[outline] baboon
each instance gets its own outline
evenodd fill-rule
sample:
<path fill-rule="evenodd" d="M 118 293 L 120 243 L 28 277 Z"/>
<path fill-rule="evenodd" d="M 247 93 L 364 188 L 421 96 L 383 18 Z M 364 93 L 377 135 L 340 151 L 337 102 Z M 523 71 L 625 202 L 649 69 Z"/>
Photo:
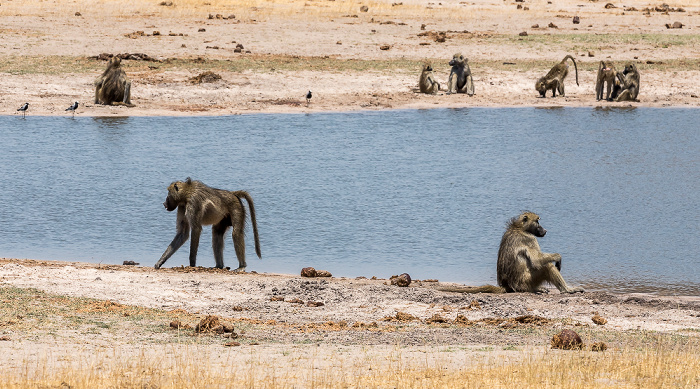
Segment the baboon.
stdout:
<path fill-rule="evenodd" d="M 111 105 L 116 104 L 129 106 L 133 106 L 130 101 L 130 92 L 131 82 L 127 77 L 125 72 L 121 67 L 121 59 L 115 55 L 109 61 L 107 67 L 100 77 L 98 77 L 94 83 L 95 88 L 95 104 Z"/>
<path fill-rule="evenodd" d="M 566 55 L 562 61 L 551 68 L 547 75 L 538 79 L 535 86 L 536 90 L 540 93 L 541 97 L 545 97 L 545 95 L 548 90 L 552 90 L 552 97 L 556 96 L 557 91 L 560 95 L 565 96 L 564 85 L 564 80 L 568 74 L 568 65 L 565 60 L 571 59 L 574 64 L 576 72 L 576 84 L 579 85 L 577 67 L 575 60 L 571 55 Z"/>
<path fill-rule="evenodd" d="M 196 266 L 196 258 L 201 232 L 203 225 L 212 225 L 212 245 L 217 269 L 223 267 L 224 234 L 229 227 L 233 227 L 232 235 L 239 266 L 235 271 L 240 272 L 245 271 L 246 265 L 245 254 L 244 231 L 246 213 L 242 203 L 243 198 L 248 203 L 254 236 L 256 255 L 261 258 L 260 247 L 253 200 L 246 191 L 230 191 L 212 188 L 199 181 L 193 181 L 189 177 L 184 181 L 177 181 L 170 184 L 168 188 L 168 194 L 163 204 L 167 211 L 174 211 L 177 207 L 177 233 L 172 241 L 154 267 L 158 270 L 187 240 L 191 231 L 191 238 L 189 258 L 191 268 Z"/>
<path fill-rule="evenodd" d="M 436 94 L 440 89 L 440 85 L 435 79 L 433 75 L 433 69 L 431 64 L 424 64 L 420 77 L 419 82 L 420 93 L 432 94 Z"/>
<path fill-rule="evenodd" d="M 637 100 L 640 84 L 640 76 L 634 62 L 626 65 L 623 72 L 618 72 L 617 76 L 621 84 L 621 89 L 616 101 L 639 101 Z"/>
<path fill-rule="evenodd" d="M 511 219 L 502 238 L 498 253 L 497 270 L 497 276 L 498 284 L 508 292 L 523 292 L 546 293 L 547 289 L 541 286 L 545 282 L 549 282 L 558 288 L 560 292 L 565 293 L 583 292 L 582 287 L 572 288 L 567 285 L 560 272 L 561 268 L 561 255 L 556 253 L 542 253 L 536 237 L 544 237 L 547 231 L 539 224 L 539 216 L 531 212 L 523 212 L 522 214 Z"/>
<path fill-rule="evenodd" d="M 462 54 L 456 53 L 448 64 L 452 66 L 448 81 L 448 89 L 447 94 L 458 93 L 465 93 L 470 96 L 474 95 L 474 86 L 472 74 L 468 63 L 468 59 L 464 58 Z"/>
<path fill-rule="evenodd" d="M 603 94 L 604 84 L 607 84 L 607 92 L 605 100 L 612 101 L 617 97 L 621 88 L 621 84 L 617 77 L 617 72 L 612 61 L 601 61 L 599 65 L 596 84 L 596 100 L 599 101 L 603 99 Z"/>

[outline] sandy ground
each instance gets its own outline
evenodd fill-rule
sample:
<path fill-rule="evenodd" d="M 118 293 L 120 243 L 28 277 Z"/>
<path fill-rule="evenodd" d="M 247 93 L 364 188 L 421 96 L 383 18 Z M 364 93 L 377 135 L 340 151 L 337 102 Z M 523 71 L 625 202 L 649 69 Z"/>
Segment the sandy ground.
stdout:
<path fill-rule="evenodd" d="M 0 331 L 9 341 L 0 341 L 0 350 L 14 356 L 1 362 L 5 368 L 18 369 L 34 364 L 53 363 L 46 355 L 93 355 L 118 352 L 128 355 L 187 347 L 189 351 L 218 363 L 237 363 L 256 358 L 273 360 L 280 372 L 306 361 L 328 367 L 338 364 L 352 364 L 369 359 L 386 364 L 387 356 L 397 354 L 408 364 L 438 363 L 453 368 L 495 358 L 501 361 L 522 358 L 522 353 L 548 349 L 551 337 L 563 329 L 575 329 L 586 343 L 604 342 L 614 349 L 623 349 L 633 344 L 647 345 L 652 334 L 680 335 L 696 338 L 700 332 L 700 297 L 663 297 L 639 294 L 615 294 L 600 292 L 566 295 L 553 291 L 549 294 L 465 295 L 438 291 L 439 282 L 418 281 L 403 289 L 382 279 L 308 278 L 292 275 L 247 273 L 240 274 L 214 269 L 173 268 L 157 270 L 147 267 L 7 259 L 0 259 L 0 287 L 34 288 L 54 295 L 92 298 L 124 305 L 152 308 L 171 312 L 153 324 L 167 329 L 168 315 L 194 327 L 204 316 L 213 315 L 232 321 L 240 334 L 237 339 L 242 345 L 238 350 L 255 347 L 254 353 L 219 351 L 230 340 L 220 335 L 190 345 L 165 333 L 144 331 L 124 317 L 120 323 L 107 326 L 118 330 L 81 331 L 77 328 L 19 330 L 9 325 L 30 318 L 2 317 Z M 413 315 L 415 321 L 396 320 L 398 313 Z M 596 315 L 608 320 L 604 325 L 593 324 Z M 455 321 L 460 315 L 472 322 L 466 326 Z M 527 318 L 545 321 L 528 325 Z M 444 322 L 429 323 L 435 317 L 443 318 Z M 309 302 L 324 303 L 319 306 L 310 306 Z"/>
<path fill-rule="evenodd" d="M 0 99 L 5 114 L 13 114 L 24 101 L 30 102 L 30 115 L 66 115 L 65 109 L 74 101 L 80 101 L 79 115 L 217 115 L 266 112 L 279 113 L 451 107 L 554 106 L 612 106 L 697 107 L 700 81 L 698 34 L 700 5 L 689 1 L 667 2 L 671 10 L 655 9 L 662 5 L 645 0 L 611 1 L 615 8 L 606 8 L 604 1 L 570 0 L 528 0 L 521 2 L 486 0 L 435 2 L 425 0 L 369 3 L 369 10 L 361 13 L 359 4 L 319 2 L 250 2 L 240 6 L 227 6 L 214 2 L 183 1 L 167 8 L 156 3 L 111 2 L 10 1 L 1 4 L 0 55 L 6 58 L 0 77 L 3 93 Z M 93 82 L 105 64 L 96 60 L 80 71 L 58 70 L 51 66 L 32 66 L 32 62 L 95 56 L 102 53 L 144 53 L 166 62 L 123 63 L 133 82 L 133 108 L 93 105 Z M 594 84 L 599 60 L 614 60 L 620 69 L 631 60 L 639 65 L 641 80 L 640 103 L 612 103 L 595 101 Z M 445 86 L 449 73 L 448 61 L 456 51 L 468 56 L 475 79 L 476 96 L 415 94 L 421 61 L 433 61 L 437 80 Z M 534 88 L 534 81 L 568 53 L 579 59 L 579 86 L 572 72 L 566 81 L 567 97 L 539 98 Z M 210 69 L 222 77 L 221 81 L 192 85 L 188 79 Z M 199 58 L 200 64 L 168 65 L 168 59 L 195 60 Z M 447 32 L 445 43 L 419 34 Z M 352 60 L 368 65 L 360 68 L 338 66 Z M 681 21 L 683 29 L 667 29 L 665 25 Z M 304 97 L 308 89 L 315 93 L 308 107 Z M 208 14 L 218 14 L 232 19 L 208 19 Z M 221 64 L 244 64 L 232 71 Z M 125 36 L 139 30 L 146 36 Z M 581 24 L 573 24 L 573 16 L 580 16 Z M 288 62 L 297 63 L 292 70 L 283 65 Z M 244 45 L 241 53 L 234 52 L 237 44 Z"/>

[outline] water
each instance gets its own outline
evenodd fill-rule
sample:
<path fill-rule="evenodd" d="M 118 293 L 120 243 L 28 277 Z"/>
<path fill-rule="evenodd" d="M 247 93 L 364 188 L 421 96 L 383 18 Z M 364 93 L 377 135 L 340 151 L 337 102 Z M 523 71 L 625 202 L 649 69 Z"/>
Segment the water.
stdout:
<path fill-rule="evenodd" d="M 296 273 L 305 266 L 328 270 L 337 276 L 387 276 L 406 272 L 419 279 L 434 278 L 471 284 L 495 283 L 496 252 L 507 220 L 525 209 L 539 213 L 549 233 L 539 241 L 544 251 L 563 254 L 563 275 L 570 284 L 596 289 L 700 295 L 700 183 L 700 109 L 516 109 L 449 109 L 359 113 L 178 118 L 0 117 L 1 152 L 0 157 L 0 257 L 70 260 L 119 264 L 126 259 L 153 266 L 175 234 L 175 214 L 166 212 L 162 205 L 169 182 L 190 176 L 217 188 L 249 190 L 255 201 L 264 260 L 255 258 L 250 228 L 247 241 L 248 271 Z M 214 266 L 209 229 L 204 229 L 197 264 Z M 187 244 L 166 263 L 165 267 L 189 264 Z M 230 237 L 224 254 L 226 266 L 238 266 Z"/>

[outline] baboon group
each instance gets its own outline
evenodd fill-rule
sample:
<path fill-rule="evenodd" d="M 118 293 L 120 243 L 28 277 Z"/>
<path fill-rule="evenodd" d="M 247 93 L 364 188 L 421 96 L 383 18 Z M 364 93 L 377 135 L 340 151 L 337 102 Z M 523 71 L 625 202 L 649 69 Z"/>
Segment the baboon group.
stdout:
<path fill-rule="evenodd" d="M 247 202 L 251 218 L 256 254 L 261 259 L 261 252 L 253 199 L 247 191 L 229 191 L 210 187 L 200 181 L 195 181 L 188 177 L 185 181 L 175 181 L 169 185 L 163 206 L 170 212 L 177 209 L 176 235 L 155 265 L 157 270 L 190 238 L 189 262 L 191 267 L 195 267 L 202 226 L 212 225 L 212 247 L 217 268 L 224 268 L 223 254 L 225 233 L 231 226 L 234 246 L 239 265 L 235 272 L 244 272 L 246 267 L 244 233 L 246 213 L 242 200 Z M 545 237 L 546 231 L 539 223 L 539 215 L 528 211 L 510 220 L 501 241 L 498 253 L 497 268 L 498 287 L 489 285 L 478 287 L 448 287 L 440 290 L 463 293 L 495 293 L 518 292 L 547 293 L 547 289 L 542 286 L 547 281 L 558 288 L 561 293 L 570 293 L 583 292 L 583 288 L 572 288 L 567 285 L 561 274 L 561 254 L 542 253 L 536 237 Z"/>
<path fill-rule="evenodd" d="M 640 78 L 636 65 L 632 63 L 627 64 L 622 71 L 616 71 L 612 61 L 600 61 L 595 89 L 597 102 L 603 99 L 604 84 L 608 89 L 604 100 L 611 101 L 638 101 Z M 547 74 L 536 81 L 535 88 L 542 98 L 546 97 L 546 91 L 552 91 L 552 98 L 558 94 L 565 97 L 564 79 L 568 76 L 569 68 L 567 60 L 571 60 L 574 65 L 577 85 L 579 85 L 577 64 L 573 56 L 567 54 L 563 60 L 552 67 Z M 474 86 L 471 69 L 468 64 L 468 60 L 461 54 L 457 52 L 449 63 L 451 69 L 449 77 L 447 94 L 458 93 L 465 93 L 470 96 L 474 95 Z M 440 84 L 436 80 L 433 74 L 433 66 L 429 63 L 424 63 L 419 80 L 419 89 L 421 93 L 436 94 L 440 91 Z"/>

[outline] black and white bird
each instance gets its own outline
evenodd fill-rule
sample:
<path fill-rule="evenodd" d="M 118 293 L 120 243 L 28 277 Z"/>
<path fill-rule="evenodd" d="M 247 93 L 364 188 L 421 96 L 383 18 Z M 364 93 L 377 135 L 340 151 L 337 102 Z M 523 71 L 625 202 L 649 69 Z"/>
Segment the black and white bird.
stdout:
<path fill-rule="evenodd" d="M 75 114 L 76 109 L 77 111 L 78 105 L 79 105 L 77 101 L 76 102 L 64 111 L 72 111 L 73 113 L 74 116 Z"/>
<path fill-rule="evenodd" d="M 25 102 L 21 107 L 17 109 L 17 111 L 21 111 L 24 117 L 26 116 L 26 112 L 28 109 L 29 103 L 27 102 Z"/>
<path fill-rule="evenodd" d="M 309 90 L 307 94 L 306 95 L 307 106 L 309 104 L 312 97 L 312 92 Z"/>

